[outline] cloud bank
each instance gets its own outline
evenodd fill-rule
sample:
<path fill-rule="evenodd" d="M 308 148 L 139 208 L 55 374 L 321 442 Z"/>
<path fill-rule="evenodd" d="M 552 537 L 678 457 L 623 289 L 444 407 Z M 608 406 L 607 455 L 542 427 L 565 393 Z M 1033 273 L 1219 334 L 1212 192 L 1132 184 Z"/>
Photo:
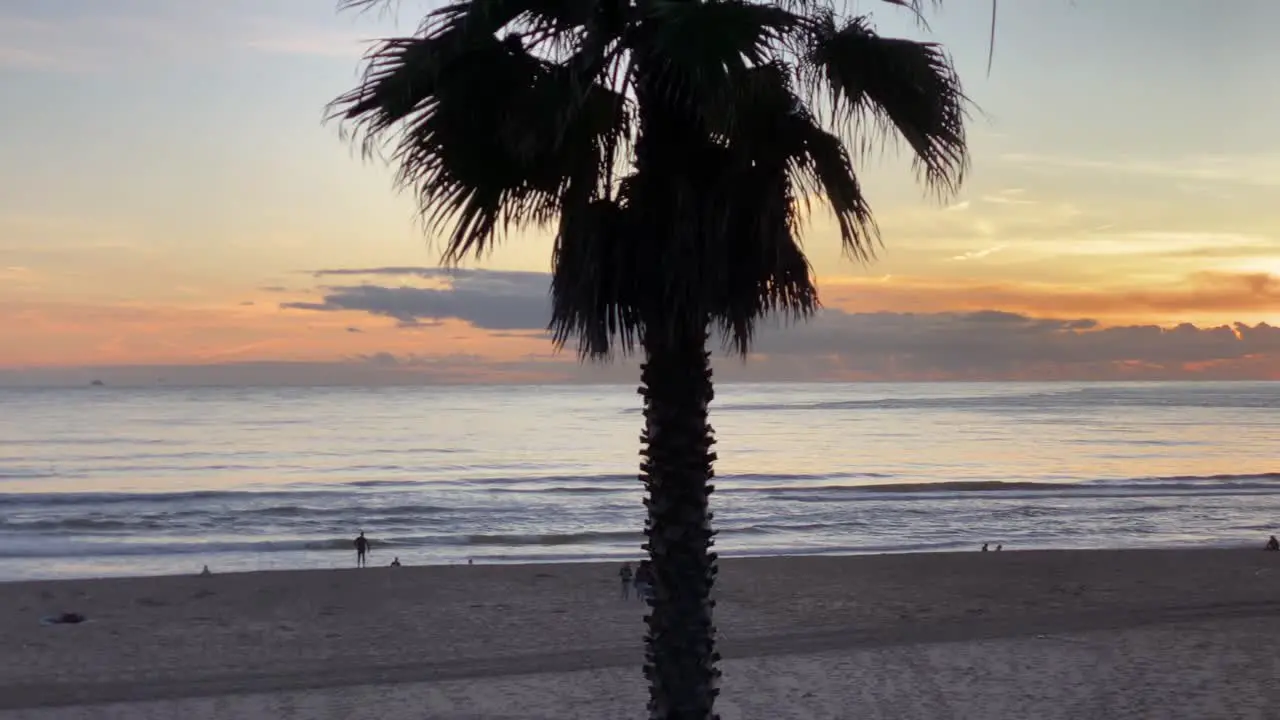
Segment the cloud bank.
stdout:
<path fill-rule="evenodd" d="M 963 312 L 855 312 L 828 308 L 809 322 L 790 327 L 767 325 L 759 336 L 747 376 L 756 379 L 996 380 L 1001 379 L 1280 379 L 1280 328 L 1264 323 L 1198 327 L 1187 323 L 1166 327 L 1137 324 L 1106 326 L 1091 318 L 1052 318 L 995 310 Z M 329 313 L 352 312 L 394 319 L 402 325 L 459 321 L 484 330 L 537 334 L 545 329 L 548 316 L 548 276 L 543 273 L 403 267 L 319 270 L 317 278 L 359 278 L 363 282 L 326 287 L 320 301 L 284 303 L 283 309 Z M 1259 278 L 1252 290 L 1270 291 L 1277 285 L 1273 278 Z M 393 277 L 402 284 L 383 284 Z"/>
<path fill-rule="evenodd" d="M 405 325 L 454 319 L 462 320 L 475 327 L 490 330 L 540 330 L 545 328 L 550 314 L 547 300 L 548 276 L 542 273 L 481 270 L 446 271 L 438 268 L 386 267 L 363 270 L 323 270 L 314 274 L 318 277 L 365 276 L 397 276 L 439 281 L 436 287 L 397 286 L 392 287 L 370 284 L 329 286 L 319 302 L 283 302 L 282 308 L 328 312 L 339 311 L 355 311 L 394 319 Z"/>

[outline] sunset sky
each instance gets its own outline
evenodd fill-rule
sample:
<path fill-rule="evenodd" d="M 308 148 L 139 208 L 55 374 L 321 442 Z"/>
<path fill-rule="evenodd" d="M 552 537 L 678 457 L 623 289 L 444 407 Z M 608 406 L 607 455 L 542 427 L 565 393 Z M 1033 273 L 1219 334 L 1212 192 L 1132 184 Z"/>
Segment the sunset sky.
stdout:
<path fill-rule="evenodd" d="M 447 277 L 433 270 L 438 250 L 423 237 L 410 200 L 393 192 L 387 167 L 363 162 L 322 119 L 324 103 L 356 83 L 360 55 L 370 38 L 411 31 L 429 3 L 401 0 L 397 15 L 338 13 L 330 0 L 4 0 L 0 16 L 0 384 L 133 383 L 549 382 L 631 378 L 630 368 L 578 367 L 572 351 L 556 357 L 544 335 L 549 237 L 516 237 L 473 271 Z M 933 38 L 950 46 L 971 98 L 981 107 L 970 124 L 973 169 L 960 196 L 940 204 L 917 188 L 905 156 L 893 150 L 861 167 L 886 242 L 877 262 L 864 267 L 842 258 L 831 225 L 819 217 L 806 240 L 828 311 L 807 326 L 765 333 L 751 362 L 722 361 L 722 377 L 746 379 L 949 379 L 1280 378 L 1280 153 L 1279 4 L 1273 0 L 1022 0 L 1001 4 L 993 69 L 986 75 L 989 0 L 953 0 L 930 16 Z M 909 16 L 879 2 L 862 0 L 883 33 L 919 35 Z"/>

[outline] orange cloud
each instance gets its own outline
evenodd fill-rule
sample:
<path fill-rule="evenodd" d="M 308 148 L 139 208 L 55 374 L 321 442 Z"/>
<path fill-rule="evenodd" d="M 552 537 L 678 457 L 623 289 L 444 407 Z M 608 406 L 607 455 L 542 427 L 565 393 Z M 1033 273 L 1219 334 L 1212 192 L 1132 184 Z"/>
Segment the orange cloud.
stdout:
<path fill-rule="evenodd" d="M 1238 274 L 1203 272 L 1190 275 L 1181 282 L 1164 285 L 1130 288 L 1090 288 L 1036 283 L 952 281 L 928 278 L 892 277 L 877 279 L 834 278 L 822 283 L 822 297 L 827 306 L 853 312 L 889 311 L 900 312 L 939 312 L 996 309 L 1038 316 L 1087 317 L 1114 322 L 1170 322 L 1275 321 L 1280 318 L 1280 278 L 1267 274 Z"/>

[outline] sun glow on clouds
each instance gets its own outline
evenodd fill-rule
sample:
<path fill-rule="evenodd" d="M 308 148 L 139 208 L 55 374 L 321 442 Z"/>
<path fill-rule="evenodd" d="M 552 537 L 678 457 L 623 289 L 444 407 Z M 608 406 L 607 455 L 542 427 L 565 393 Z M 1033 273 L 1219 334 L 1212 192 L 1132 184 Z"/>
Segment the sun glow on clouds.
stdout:
<path fill-rule="evenodd" d="M 922 277 L 898 277 L 892 283 L 856 278 L 832 279 L 825 284 L 823 296 L 826 305 L 852 311 L 945 312 L 951 310 L 975 311 L 995 308 L 1037 316 L 1096 318 L 1111 323 L 1143 323 L 1164 324 L 1184 322 L 1207 324 L 1242 322 L 1276 322 L 1280 317 L 1280 275 L 1205 272 L 1179 277 L 1173 282 L 1143 286 L 1095 287 L 1016 281 L 979 282 Z"/>
<path fill-rule="evenodd" d="M 275 296 L 248 305 L 185 307 L 147 305 L 81 306 L 62 304 L 7 304 L 0 308 L 0 321 L 13 341 L 0 345 L 0 366 L 48 366 L 209 363 L 251 361 L 329 361 L 378 352 L 470 352 L 496 360 L 518 357 L 530 349 L 517 339 L 495 336 L 455 320 L 406 329 L 370 321 L 366 315 L 331 316 L 313 313 L 306 316 L 280 310 Z"/>

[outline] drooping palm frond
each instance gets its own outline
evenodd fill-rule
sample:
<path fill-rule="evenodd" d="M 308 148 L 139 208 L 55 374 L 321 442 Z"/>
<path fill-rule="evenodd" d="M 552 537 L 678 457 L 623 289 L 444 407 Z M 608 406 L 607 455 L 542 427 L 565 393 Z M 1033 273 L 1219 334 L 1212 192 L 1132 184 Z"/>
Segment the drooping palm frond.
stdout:
<path fill-rule="evenodd" d="M 928 28 L 925 12 L 926 5 L 938 8 L 943 4 L 943 0 L 881 0 L 887 3 L 908 9 L 912 12 L 916 19 L 923 27 Z M 991 0 L 990 9 L 990 19 L 989 42 L 987 65 L 987 72 L 990 76 L 994 57 L 995 37 L 998 14 L 998 0 Z"/>
<path fill-rule="evenodd" d="M 755 166 L 786 168 L 787 177 L 794 186 L 795 203 L 802 204 L 807 215 L 810 197 L 821 200 L 836 219 L 845 252 L 858 259 L 869 259 L 879 238 L 879 232 L 849 155 L 841 138 L 822 128 L 816 115 L 802 102 L 792 85 L 792 75 L 782 62 L 776 62 L 739 73 L 725 111 L 733 120 L 725 122 L 733 147 Z M 800 222 L 793 222 L 792 231 L 800 235 Z"/>
<path fill-rule="evenodd" d="M 571 178 L 589 199 L 611 161 L 602 156 L 618 147 L 618 137 L 627 133 L 626 105 L 623 97 L 531 54 L 513 36 L 501 40 L 489 33 L 473 34 L 462 26 L 451 23 L 423 37 L 388 39 L 371 52 L 362 84 L 333 102 L 330 115 L 343 121 L 369 153 L 391 142 L 398 184 L 415 192 L 428 229 L 447 231 L 444 259 L 455 263 L 470 254 L 483 254 L 499 235 L 513 226 L 550 223 L 563 209 Z"/>
<path fill-rule="evenodd" d="M 800 246 L 800 235 L 797 231 L 798 202 L 793 184 L 786 173 L 763 167 L 738 168 L 725 178 L 722 193 L 722 217 L 726 222 L 718 255 L 710 258 L 719 261 L 722 277 L 715 287 L 718 292 L 707 298 L 710 318 L 718 327 L 727 346 L 744 358 L 751 349 L 757 323 L 769 315 L 797 320 L 810 317 L 820 305 L 811 267 Z"/>
<path fill-rule="evenodd" d="M 797 122 L 794 131 L 804 146 L 803 154 L 797 157 L 798 168 L 802 173 L 800 181 L 805 189 L 823 199 L 833 213 L 840 231 L 842 246 L 846 253 L 857 260 L 866 261 L 871 259 L 880 240 L 880 232 L 853 166 L 852 159 L 840 138 L 818 126 L 811 116 L 804 122 Z"/>
<path fill-rule="evenodd" d="M 576 339 L 580 358 L 603 360 L 610 359 L 616 350 L 627 354 L 636 347 L 643 324 L 638 310 L 644 285 L 636 265 L 642 255 L 637 244 L 643 241 L 629 225 L 626 210 L 619 199 L 601 199 L 593 200 L 584 210 L 562 215 L 553 251 L 551 296 L 552 300 L 552 316 L 549 325 L 555 345 L 561 348 Z"/>
<path fill-rule="evenodd" d="M 389 140 L 392 131 L 399 130 L 392 158 L 398 167 L 397 184 L 416 191 L 428 228 L 451 227 L 446 254 L 483 249 L 500 227 L 524 220 L 540 221 L 555 212 L 554 195 L 528 181 L 526 162 L 519 156 L 519 136 L 509 121 L 510 107 L 506 97 L 525 93 L 541 70 L 539 61 L 518 46 L 490 36 L 466 37 L 459 31 L 450 30 L 433 37 L 388 40 L 373 54 L 363 86 L 335 101 L 335 115 L 350 123 L 361 136 L 366 152 Z"/>
<path fill-rule="evenodd" d="M 719 324 L 727 344 L 744 356 L 749 350 L 757 320 L 771 314 L 797 319 L 809 316 L 819 305 L 810 266 L 800 247 L 807 203 L 809 159 L 801 126 L 811 119 L 791 88 L 790 75 L 782 61 L 773 60 L 761 65 L 729 69 L 720 93 L 702 98 L 709 134 L 721 148 L 710 157 L 722 163 L 703 183 L 707 191 L 703 201 L 703 241 L 706 255 L 703 262 L 702 301 L 713 321 Z"/>
<path fill-rule="evenodd" d="M 378 43 L 366 53 L 362 80 L 358 86 L 330 102 L 327 108 L 327 119 L 353 123 L 354 128 L 342 128 L 345 135 L 351 129 L 359 139 L 366 155 L 371 154 L 387 141 L 385 135 L 435 94 L 440 75 L 464 52 L 464 40 L 458 34 L 442 34 L 433 36 L 388 38 Z"/>
<path fill-rule="evenodd" d="M 801 71 L 811 96 L 827 102 L 831 122 L 843 131 L 873 130 L 871 137 L 862 136 L 862 141 L 878 142 L 895 132 L 911 146 L 924 183 L 931 189 L 945 195 L 953 194 L 961 183 L 968 164 L 965 125 L 967 100 L 947 52 L 936 43 L 882 37 L 873 31 L 865 17 L 855 17 L 842 23 L 833 15 L 825 15 L 813 24 L 807 65 Z"/>

